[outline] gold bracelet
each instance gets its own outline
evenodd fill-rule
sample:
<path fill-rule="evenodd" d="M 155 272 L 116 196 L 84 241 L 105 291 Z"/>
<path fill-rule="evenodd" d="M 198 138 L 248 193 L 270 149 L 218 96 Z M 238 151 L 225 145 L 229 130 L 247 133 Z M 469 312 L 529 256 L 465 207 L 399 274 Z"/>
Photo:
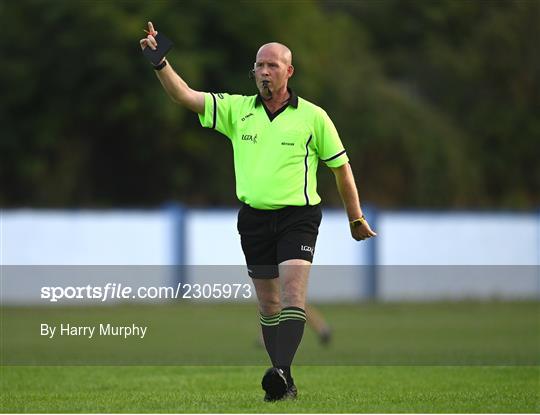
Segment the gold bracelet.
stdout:
<path fill-rule="evenodd" d="M 365 223 L 363 222 L 367 222 L 365 217 L 363 214 L 360 218 L 352 221 L 350 221 L 350 226 L 353 227 L 357 226 L 356 224 L 362 225 L 361 224 Z"/>

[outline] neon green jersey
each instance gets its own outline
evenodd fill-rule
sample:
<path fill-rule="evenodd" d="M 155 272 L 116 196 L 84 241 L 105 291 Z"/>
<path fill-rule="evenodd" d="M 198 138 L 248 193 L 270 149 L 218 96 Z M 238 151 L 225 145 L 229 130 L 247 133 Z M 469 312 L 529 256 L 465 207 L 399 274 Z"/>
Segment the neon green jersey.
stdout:
<path fill-rule="evenodd" d="M 199 114 L 201 125 L 219 131 L 231 140 L 233 147 L 237 197 L 241 201 L 257 209 L 273 210 L 288 206 L 316 205 L 320 203 L 321 199 L 317 192 L 316 174 L 319 158 L 330 167 L 339 167 L 349 161 L 335 127 L 325 111 L 319 107 L 297 96 L 293 91 L 289 90 L 291 97 L 288 105 L 273 114 L 269 113 L 258 95 L 248 96 L 205 93 L 205 114 Z"/>

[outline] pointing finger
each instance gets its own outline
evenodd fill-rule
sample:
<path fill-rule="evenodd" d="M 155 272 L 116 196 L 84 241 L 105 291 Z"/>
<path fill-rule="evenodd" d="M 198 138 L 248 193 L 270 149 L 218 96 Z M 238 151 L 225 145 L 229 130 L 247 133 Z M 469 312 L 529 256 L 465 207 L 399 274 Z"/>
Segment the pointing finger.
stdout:
<path fill-rule="evenodd" d="M 148 32 L 150 31 L 144 29 L 143 31 L 148 35 L 151 35 L 155 37 L 156 36 L 158 32 L 156 31 L 152 32 Z"/>
<path fill-rule="evenodd" d="M 148 30 L 150 35 L 155 35 L 155 30 L 153 25 L 152 22 L 149 21 L 148 24 Z"/>

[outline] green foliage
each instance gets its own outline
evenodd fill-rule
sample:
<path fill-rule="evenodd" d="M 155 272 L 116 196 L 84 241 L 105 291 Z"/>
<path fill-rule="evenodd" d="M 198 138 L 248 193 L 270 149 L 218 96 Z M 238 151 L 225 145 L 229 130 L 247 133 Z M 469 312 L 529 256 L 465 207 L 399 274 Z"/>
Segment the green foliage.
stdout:
<path fill-rule="evenodd" d="M 472 189 L 474 196 L 455 201 L 466 205 L 508 207 L 532 207 L 540 204 L 540 165 L 537 160 L 540 153 L 540 118 L 534 114 L 540 107 L 540 56 L 536 44 L 540 36 L 540 3 L 533 0 L 505 1 L 455 1 L 449 0 L 432 2 L 389 0 L 381 2 L 357 3 L 344 3 L 342 9 L 364 22 L 370 35 L 372 50 L 380 57 L 388 77 L 399 80 L 424 98 L 435 111 L 441 112 L 462 131 L 466 140 L 463 148 L 468 156 L 459 162 L 470 171 L 469 180 L 474 180 Z M 387 29 L 388 22 L 393 22 L 393 30 Z"/>
<path fill-rule="evenodd" d="M 301 96 L 323 107 L 332 117 L 347 148 L 363 199 L 380 206 L 465 207 L 535 207 L 540 201 L 540 120 L 532 110 L 540 108 L 540 60 L 536 43 L 540 36 L 540 3 L 535 1 L 435 2 L 393 0 L 352 2 L 220 2 L 215 0 L 172 2 L 83 2 L 30 0 L 0 4 L 0 16 L 8 25 L 0 41 L 4 54 L 1 86 L 0 203 L 4 206 L 154 206 L 173 199 L 188 204 L 235 204 L 233 157 L 228 140 L 199 126 L 195 115 L 169 101 L 137 46 L 149 19 L 176 43 L 169 57 L 175 68 L 194 89 L 249 94 L 257 92 L 246 76 L 258 47 L 268 41 L 280 41 L 292 47 L 296 72 L 290 84 Z M 340 204 L 332 176 L 321 166 L 319 191 L 328 204 Z"/>

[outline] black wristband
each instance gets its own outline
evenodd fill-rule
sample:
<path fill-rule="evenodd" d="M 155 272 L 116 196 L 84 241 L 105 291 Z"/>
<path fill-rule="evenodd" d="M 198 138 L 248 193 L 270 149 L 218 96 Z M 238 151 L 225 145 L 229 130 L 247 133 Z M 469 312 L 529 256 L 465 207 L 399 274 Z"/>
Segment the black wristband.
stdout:
<path fill-rule="evenodd" d="M 154 70 L 159 71 L 164 68 L 167 64 L 167 61 L 165 60 L 163 60 L 160 64 L 153 66 Z"/>

